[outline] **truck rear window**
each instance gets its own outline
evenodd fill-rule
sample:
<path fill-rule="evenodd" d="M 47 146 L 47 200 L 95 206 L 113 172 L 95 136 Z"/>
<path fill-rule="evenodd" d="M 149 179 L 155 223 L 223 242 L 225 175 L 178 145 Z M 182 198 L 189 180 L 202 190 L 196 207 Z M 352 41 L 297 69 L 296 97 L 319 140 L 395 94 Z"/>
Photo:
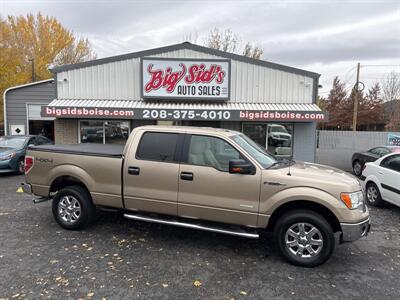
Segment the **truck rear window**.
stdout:
<path fill-rule="evenodd" d="M 169 162 L 174 162 L 174 156 L 177 144 L 178 134 L 172 133 L 147 132 L 143 134 L 137 150 L 136 157 L 140 159 L 147 160 Z"/>

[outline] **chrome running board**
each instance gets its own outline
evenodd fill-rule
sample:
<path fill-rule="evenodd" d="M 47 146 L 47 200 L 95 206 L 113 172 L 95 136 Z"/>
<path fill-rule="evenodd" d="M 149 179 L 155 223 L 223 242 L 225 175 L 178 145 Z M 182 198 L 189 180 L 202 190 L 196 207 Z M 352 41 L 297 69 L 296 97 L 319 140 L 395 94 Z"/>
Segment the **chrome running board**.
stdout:
<path fill-rule="evenodd" d="M 206 226 L 195 224 L 180 221 L 163 219 L 150 217 L 136 214 L 124 214 L 124 217 L 129 219 L 149 222 L 177 226 L 187 228 L 200 230 L 219 233 L 249 238 L 255 239 L 259 238 L 259 233 L 251 233 L 243 231 L 238 230 L 238 231 L 231 230 L 214 227 Z"/>

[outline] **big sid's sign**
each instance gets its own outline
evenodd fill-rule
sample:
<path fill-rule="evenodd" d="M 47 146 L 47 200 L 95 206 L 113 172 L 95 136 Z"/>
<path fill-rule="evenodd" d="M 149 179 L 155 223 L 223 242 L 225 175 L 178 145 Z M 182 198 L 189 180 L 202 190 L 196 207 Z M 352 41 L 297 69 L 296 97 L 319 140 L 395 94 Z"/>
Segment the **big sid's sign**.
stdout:
<path fill-rule="evenodd" d="M 180 99 L 184 100 L 188 99 L 207 100 L 228 100 L 230 93 L 230 60 L 184 59 L 147 58 L 141 59 L 142 81 L 142 97 L 145 99 Z"/>

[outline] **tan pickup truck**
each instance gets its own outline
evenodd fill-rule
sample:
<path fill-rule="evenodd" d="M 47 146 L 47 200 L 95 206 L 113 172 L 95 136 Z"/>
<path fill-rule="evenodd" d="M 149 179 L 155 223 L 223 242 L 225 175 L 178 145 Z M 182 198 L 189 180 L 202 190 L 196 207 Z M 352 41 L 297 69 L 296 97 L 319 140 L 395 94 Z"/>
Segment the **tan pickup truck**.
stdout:
<path fill-rule="evenodd" d="M 22 185 L 25 192 L 35 194 L 34 203 L 52 199 L 52 209 L 56 221 L 65 229 L 82 229 L 94 220 L 97 208 L 111 208 L 121 210 L 128 219 L 166 224 L 222 233 L 256 239 L 262 231 L 273 232 L 276 244 L 285 258 L 293 264 L 310 267 L 323 263 L 330 257 L 336 242 L 354 241 L 368 234 L 370 227 L 369 213 L 364 201 L 362 189 L 356 178 L 342 171 L 325 166 L 309 163 L 277 160 L 242 133 L 221 129 L 190 127 L 144 126 L 133 130 L 125 146 L 85 144 L 75 145 L 53 145 L 30 147 L 25 158 L 26 182 Z"/>

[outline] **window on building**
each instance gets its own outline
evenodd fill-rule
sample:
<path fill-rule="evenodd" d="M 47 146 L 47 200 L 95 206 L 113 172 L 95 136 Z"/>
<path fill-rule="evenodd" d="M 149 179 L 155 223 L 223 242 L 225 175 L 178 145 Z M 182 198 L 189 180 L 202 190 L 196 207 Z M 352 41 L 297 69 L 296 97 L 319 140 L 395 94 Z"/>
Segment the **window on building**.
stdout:
<path fill-rule="evenodd" d="M 249 137 L 258 144 L 266 149 L 278 159 L 292 158 L 293 127 L 293 124 L 277 123 L 252 123 L 242 123 L 242 132 Z"/>
<path fill-rule="evenodd" d="M 80 128 L 80 143 L 89 143 L 112 144 L 125 144 L 129 136 L 130 132 L 130 123 L 127 121 L 105 121 L 91 120 L 83 121 L 83 120 L 79 122 Z"/>
<path fill-rule="evenodd" d="M 103 125 L 103 121 L 81 121 L 80 124 L 80 142 L 83 143 L 104 143 Z"/>
<path fill-rule="evenodd" d="M 138 159 L 157 161 L 169 162 L 173 162 L 178 139 L 178 134 L 171 133 L 145 132 L 142 137 L 139 144 L 136 155 Z"/>
<path fill-rule="evenodd" d="M 105 143 L 108 144 L 125 144 L 128 138 L 130 133 L 130 129 L 129 122 L 123 121 L 105 121 L 104 125 L 105 129 Z"/>

